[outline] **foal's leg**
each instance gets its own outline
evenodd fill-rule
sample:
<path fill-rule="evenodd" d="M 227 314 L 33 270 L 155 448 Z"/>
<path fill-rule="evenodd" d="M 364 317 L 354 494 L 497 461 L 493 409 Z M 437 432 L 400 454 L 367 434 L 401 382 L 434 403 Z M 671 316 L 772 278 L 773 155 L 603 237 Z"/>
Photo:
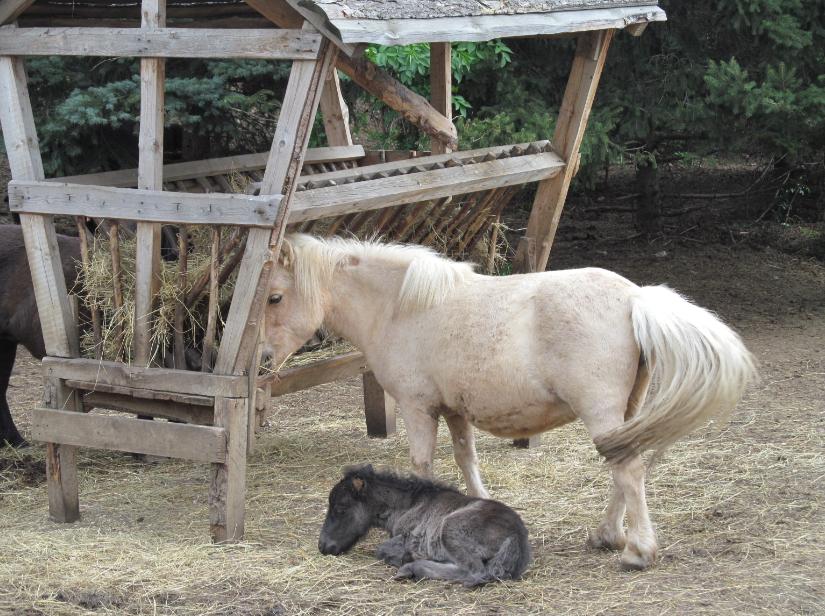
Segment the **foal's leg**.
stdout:
<path fill-rule="evenodd" d="M 397 580 L 410 578 L 415 579 L 438 579 L 463 583 L 467 586 L 474 586 L 479 584 L 482 580 L 478 577 L 469 571 L 456 564 L 450 563 L 445 563 L 429 560 L 416 560 L 406 564 L 399 568 L 393 579 Z"/>
<path fill-rule="evenodd" d="M 400 412 L 405 425 L 410 446 L 410 455 L 415 474 L 424 477 L 433 477 L 432 464 L 435 450 L 438 424 L 438 417 L 426 411 L 419 410 L 399 402 Z"/>
<path fill-rule="evenodd" d="M 458 415 L 447 415 L 445 418 L 452 438 L 454 457 L 464 476 L 468 494 L 482 498 L 489 498 L 489 494 L 484 487 L 479 471 L 477 456 L 475 448 L 473 428 L 465 417 Z"/>
<path fill-rule="evenodd" d="M 376 552 L 376 557 L 389 565 L 396 567 L 401 567 L 404 563 L 409 562 L 412 558 L 406 546 L 406 542 L 403 535 L 396 535 L 379 545 Z"/>

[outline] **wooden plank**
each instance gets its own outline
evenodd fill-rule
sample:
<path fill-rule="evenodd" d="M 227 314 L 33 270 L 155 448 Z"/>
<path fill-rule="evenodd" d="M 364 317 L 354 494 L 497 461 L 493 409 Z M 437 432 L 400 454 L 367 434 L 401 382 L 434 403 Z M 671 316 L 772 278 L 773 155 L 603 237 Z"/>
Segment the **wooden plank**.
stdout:
<path fill-rule="evenodd" d="M 354 56 L 357 50 L 355 45 L 346 43 L 341 40 L 338 31 L 334 28 L 330 28 L 326 18 L 317 12 L 303 5 L 300 0 L 286 0 L 290 7 L 301 16 L 327 39 L 333 42 L 342 52 L 348 56 Z M 277 2 L 281 0 L 269 0 L 272 2 Z"/>
<path fill-rule="evenodd" d="M 665 12 L 653 3 L 647 5 L 598 9 L 573 10 L 507 15 L 496 14 L 461 17 L 417 18 L 393 19 L 379 21 L 367 19 L 338 19 L 327 23 L 327 27 L 334 28 L 343 43 L 372 43 L 386 45 L 405 45 L 424 42 L 473 41 L 486 41 L 498 38 L 543 36 L 611 29 L 621 29 L 634 24 L 667 20 Z M 301 0 L 290 0 L 291 5 Z"/>
<path fill-rule="evenodd" d="M 34 0 L 2 0 L 0 3 L 0 25 L 11 22 L 17 19 L 30 5 L 34 3 Z"/>
<path fill-rule="evenodd" d="M 194 394 L 183 394 L 174 392 L 162 391 L 117 385 L 94 381 L 71 379 L 64 379 L 64 384 L 71 389 L 81 392 L 108 394 L 143 400 L 156 405 L 162 402 L 170 402 L 190 406 L 213 407 L 215 398 Z"/>
<path fill-rule="evenodd" d="M 165 60 L 153 57 L 141 59 L 140 91 L 141 95 L 139 142 L 138 189 L 161 191 L 163 186 L 164 101 L 165 79 Z M 139 221 L 137 225 L 135 270 L 133 353 L 135 362 L 144 366 L 149 365 L 152 353 L 151 342 L 152 316 L 160 284 L 160 259 L 161 225 Z M 166 0 L 142 0 L 141 12 L 142 26 L 141 33 L 154 33 L 165 25 Z"/>
<path fill-rule="evenodd" d="M 10 210 L 21 213 L 58 214 L 162 223 L 256 226 L 271 228 L 279 211 L 281 195 L 268 195 L 260 197 L 238 194 L 163 192 L 156 190 L 145 190 L 91 186 L 76 184 L 60 184 L 53 182 L 30 182 L 13 180 L 8 186 Z"/>
<path fill-rule="evenodd" d="M 284 194 L 281 213 L 271 234 L 259 229 L 250 229 L 245 252 L 239 273 L 214 372 L 224 374 L 240 374 L 247 369 L 256 343 L 266 297 L 269 292 L 269 278 L 272 260 L 279 250 L 286 227 L 290 201 L 294 194 L 319 102 L 323 80 L 335 59 L 337 50 L 326 41 L 320 47 L 318 61 L 295 61 L 293 65 L 261 189 L 261 194 Z"/>
<path fill-rule="evenodd" d="M 213 541 L 217 543 L 238 542 L 244 537 L 244 521 L 246 470 L 247 426 L 247 399 L 217 399 L 215 405 L 215 425 L 224 430 L 226 437 L 226 458 L 224 463 L 212 465 L 209 495 L 210 527 Z"/>
<path fill-rule="evenodd" d="M 339 186 L 309 190 L 297 193 L 289 217 L 289 224 L 327 217 L 443 197 L 547 179 L 556 175 L 564 168 L 564 162 L 554 153 L 543 153 L 411 174 L 372 180 Z"/>
<path fill-rule="evenodd" d="M 560 109 L 553 140 L 553 147 L 561 159 L 569 163 L 562 173 L 539 184 L 530 215 L 525 236 L 519 244 L 514 262 L 514 269 L 520 272 L 545 271 L 553 241 L 570 184 L 576 169 L 575 164 L 600 78 L 613 32 L 609 30 L 600 32 L 588 33 L 580 36 L 570 75 Z"/>
<path fill-rule="evenodd" d="M 311 364 L 284 369 L 275 375 L 258 381 L 270 384 L 272 397 L 280 396 L 310 388 L 322 384 L 353 377 L 369 370 L 364 355 L 360 352 L 351 352 L 334 357 L 317 361 Z"/>
<path fill-rule="evenodd" d="M 325 81 L 322 95 L 319 103 L 328 144 L 336 146 L 351 146 L 353 142 L 349 125 L 349 111 L 341 91 L 340 80 L 336 69 L 332 69 Z"/>
<path fill-rule="evenodd" d="M 226 432 L 221 427 L 201 426 L 163 422 L 153 422 L 123 417 L 86 414 L 43 408 L 34 408 L 31 417 L 32 439 L 65 445 L 80 446 L 153 455 L 198 461 L 223 463 L 227 457 Z"/>
<path fill-rule="evenodd" d="M 376 438 L 384 438 L 396 432 L 395 402 L 384 390 L 375 378 L 372 372 L 365 372 L 363 376 L 363 386 L 366 423 L 368 436 Z"/>
<path fill-rule="evenodd" d="M 265 168 L 270 152 L 256 153 L 164 165 L 162 174 L 165 182 L 169 182 L 192 179 L 199 177 L 219 176 L 235 172 L 243 172 Z M 76 184 L 107 186 L 130 188 L 136 187 L 138 182 L 138 169 L 130 169 L 55 178 L 47 181 Z M 316 164 L 330 162 L 359 160 L 365 156 L 365 150 L 360 144 L 342 147 L 322 147 L 308 149 L 304 162 L 308 164 Z"/>
<path fill-rule="evenodd" d="M 71 27 L 0 29 L 0 55 L 25 56 L 88 56 L 156 58 L 216 58 L 282 60 L 307 60 L 315 58 L 321 39 L 320 34 L 295 30 L 261 29 L 213 29 L 165 28 L 161 26 L 152 30 L 132 28 L 77 28 Z"/>
<path fill-rule="evenodd" d="M 84 409 L 88 411 L 97 408 L 108 409 L 138 414 L 143 416 L 173 419 L 199 425 L 212 425 L 214 414 L 213 405 L 215 401 L 209 397 L 209 406 L 193 405 L 170 401 L 157 402 L 157 401 L 133 397 L 129 395 L 92 391 L 84 394 L 82 398 Z"/>
<path fill-rule="evenodd" d="M 69 308 L 67 291 L 54 226 L 50 218 L 42 216 L 22 215 L 21 222 L 33 283 L 46 350 L 49 355 L 68 357 L 77 354 L 79 350 L 73 347 L 75 325 Z M 13 179 L 38 181 L 43 179 L 44 175 L 29 97 L 24 66 L 21 58 L 0 57 L 0 122 Z"/>
<path fill-rule="evenodd" d="M 409 151 L 381 151 L 382 154 L 391 159 L 386 162 L 372 163 L 367 165 L 365 160 L 360 167 L 301 176 L 299 185 L 303 185 L 308 182 L 319 183 L 333 181 L 337 184 L 344 184 L 368 174 L 375 174 L 386 173 L 394 176 L 397 171 L 406 173 L 415 168 L 426 168 L 432 166 L 441 166 L 458 163 L 463 164 L 476 160 L 482 160 L 486 157 L 494 157 L 505 156 L 513 150 L 525 150 L 532 145 L 544 152 L 549 146 L 550 140 L 544 140 L 531 143 L 524 143 L 466 150 L 437 155 L 409 156 Z M 364 159 L 371 159 L 371 151 Z"/>
<path fill-rule="evenodd" d="M 451 43 L 430 43 L 430 69 L 431 101 L 434 108 L 446 118 L 452 118 L 452 92 Z M 452 150 L 437 139 L 431 139 L 431 150 L 433 154 L 443 154 Z"/>
<path fill-rule="evenodd" d="M 46 357 L 42 360 L 45 377 L 84 381 L 108 385 L 129 387 L 138 390 L 149 390 L 205 396 L 243 397 L 247 395 L 247 380 L 241 377 L 157 368 L 147 368 L 115 362 L 89 359 L 67 359 L 51 357 Z"/>

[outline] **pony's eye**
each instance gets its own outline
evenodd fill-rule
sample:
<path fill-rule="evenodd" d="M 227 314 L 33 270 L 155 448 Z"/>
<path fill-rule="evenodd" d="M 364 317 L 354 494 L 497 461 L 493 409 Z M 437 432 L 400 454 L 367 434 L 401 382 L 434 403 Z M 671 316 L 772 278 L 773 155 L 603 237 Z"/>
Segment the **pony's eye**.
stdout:
<path fill-rule="evenodd" d="M 269 298 L 269 304 L 278 304 L 282 299 L 282 295 L 280 294 L 272 294 Z"/>

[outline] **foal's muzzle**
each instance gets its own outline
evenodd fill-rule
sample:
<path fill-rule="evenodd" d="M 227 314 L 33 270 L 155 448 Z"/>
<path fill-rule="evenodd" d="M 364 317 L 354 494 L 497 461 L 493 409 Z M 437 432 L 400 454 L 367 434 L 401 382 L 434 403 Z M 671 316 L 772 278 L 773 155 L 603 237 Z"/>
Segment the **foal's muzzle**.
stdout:
<path fill-rule="evenodd" d="M 345 551 L 336 542 L 332 541 L 325 540 L 324 538 L 320 538 L 318 545 L 319 551 L 324 555 L 334 555 L 336 556 L 341 554 Z"/>

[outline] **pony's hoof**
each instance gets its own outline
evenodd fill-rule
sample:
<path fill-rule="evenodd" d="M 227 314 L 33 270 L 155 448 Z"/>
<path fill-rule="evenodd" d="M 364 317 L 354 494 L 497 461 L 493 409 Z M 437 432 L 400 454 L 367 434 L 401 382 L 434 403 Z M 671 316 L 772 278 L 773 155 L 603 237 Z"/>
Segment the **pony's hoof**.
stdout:
<path fill-rule="evenodd" d="M 649 553 L 644 554 L 628 545 L 622 553 L 620 565 L 622 570 L 627 571 L 638 571 L 647 569 L 654 564 L 656 558 L 656 554 L 655 550 Z"/>
<path fill-rule="evenodd" d="M 393 580 L 397 580 L 416 579 L 416 573 L 412 563 L 407 563 L 399 568 L 396 573 L 393 577 Z"/>
<path fill-rule="evenodd" d="M 613 551 L 620 551 L 624 549 L 626 544 L 626 539 L 624 535 L 617 535 L 600 528 L 596 530 L 589 532 L 587 543 L 588 547 L 598 550 Z"/>

